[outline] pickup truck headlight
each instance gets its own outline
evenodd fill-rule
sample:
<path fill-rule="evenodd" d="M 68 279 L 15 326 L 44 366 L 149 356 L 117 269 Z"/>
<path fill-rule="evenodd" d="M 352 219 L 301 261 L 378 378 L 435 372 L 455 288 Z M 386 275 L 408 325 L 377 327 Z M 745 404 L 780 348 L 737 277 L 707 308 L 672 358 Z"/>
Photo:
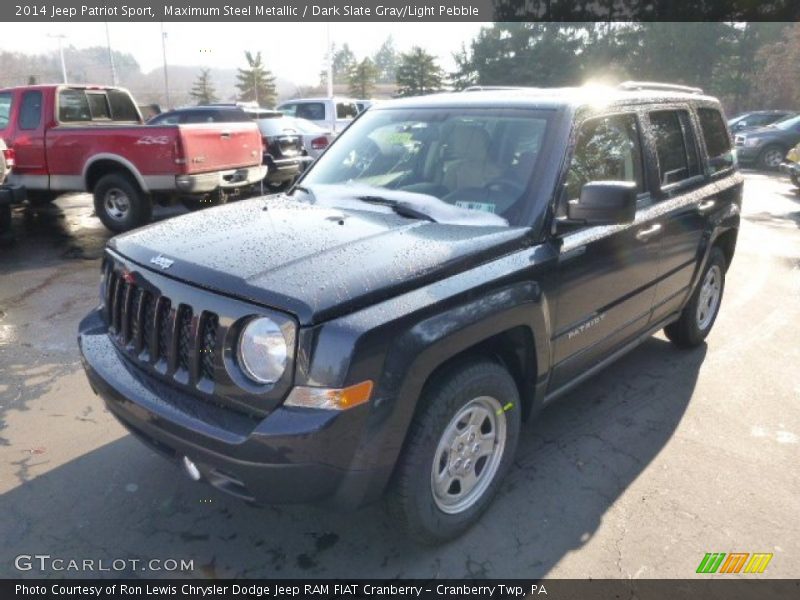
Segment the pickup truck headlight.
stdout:
<path fill-rule="evenodd" d="M 278 324 L 270 318 L 264 317 L 257 317 L 248 322 L 241 332 L 238 345 L 238 359 L 240 367 L 247 377 L 259 384 L 271 384 L 279 380 L 285 371 L 288 360 L 288 346 L 283 333 Z"/>

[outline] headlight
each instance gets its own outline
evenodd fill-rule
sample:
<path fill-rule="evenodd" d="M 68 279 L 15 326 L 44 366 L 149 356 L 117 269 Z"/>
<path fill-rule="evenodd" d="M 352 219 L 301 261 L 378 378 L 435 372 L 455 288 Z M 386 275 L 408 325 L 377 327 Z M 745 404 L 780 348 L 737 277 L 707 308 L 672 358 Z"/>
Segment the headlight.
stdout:
<path fill-rule="evenodd" d="M 751 137 L 747 137 L 744 141 L 744 145 L 748 147 L 753 147 L 757 146 L 763 141 L 759 138 Z"/>
<path fill-rule="evenodd" d="M 288 346 L 282 331 L 276 322 L 266 317 L 253 318 L 245 327 L 240 334 L 238 349 L 238 355 L 239 363 L 244 373 L 252 380 L 261 384 L 267 384 L 274 383 L 279 380 L 285 371 L 288 359 Z"/>

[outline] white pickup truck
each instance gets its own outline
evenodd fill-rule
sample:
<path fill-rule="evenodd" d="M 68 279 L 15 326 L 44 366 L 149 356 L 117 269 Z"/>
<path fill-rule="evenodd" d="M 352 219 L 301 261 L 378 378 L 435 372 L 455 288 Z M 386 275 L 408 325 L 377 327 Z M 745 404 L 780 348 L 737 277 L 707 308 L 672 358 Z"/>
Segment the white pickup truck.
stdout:
<path fill-rule="evenodd" d="M 358 115 L 359 111 L 356 101 L 352 99 L 339 97 L 321 97 L 315 98 L 292 99 L 278 105 L 276 109 L 288 116 L 306 119 L 334 133 L 339 133 Z"/>

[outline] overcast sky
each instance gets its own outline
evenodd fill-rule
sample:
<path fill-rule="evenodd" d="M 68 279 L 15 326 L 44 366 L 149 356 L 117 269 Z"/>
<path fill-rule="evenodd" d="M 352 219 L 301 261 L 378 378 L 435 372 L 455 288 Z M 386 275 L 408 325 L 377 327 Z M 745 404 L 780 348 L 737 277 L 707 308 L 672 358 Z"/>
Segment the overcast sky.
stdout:
<path fill-rule="evenodd" d="M 245 50 L 261 51 L 267 65 L 276 75 L 300 84 L 317 84 L 326 48 L 327 23 L 166 23 L 168 63 L 179 65 L 202 65 L 222 68 L 243 67 Z M 403 51 L 417 43 L 440 58 L 440 65 L 449 70 L 454 64 L 450 55 L 475 36 L 480 29 L 481 23 L 334 23 L 330 25 L 332 42 L 339 45 L 347 42 L 358 57 L 373 53 L 388 36 L 392 34 L 397 49 Z M 0 49 L 35 54 L 57 49 L 57 40 L 47 35 L 60 33 L 68 35 L 65 44 L 82 47 L 106 44 L 105 23 L 17 23 L 4 27 L 0 42 Z M 160 22 L 110 23 L 111 43 L 114 50 L 132 54 L 145 72 L 162 66 L 162 51 L 160 37 Z"/>

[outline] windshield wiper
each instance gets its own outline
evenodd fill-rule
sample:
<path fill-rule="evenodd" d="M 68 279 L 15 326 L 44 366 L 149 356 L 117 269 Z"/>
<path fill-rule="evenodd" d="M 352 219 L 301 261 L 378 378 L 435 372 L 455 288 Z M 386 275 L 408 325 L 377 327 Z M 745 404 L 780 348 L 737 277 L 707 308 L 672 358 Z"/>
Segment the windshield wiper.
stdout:
<path fill-rule="evenodd" d="M 364 202 L 386 206 L 391 208 L 397 214 L 406 217 L 430 221 L 437 222 L 435 218 L 429 214 L 417 208 L 406 202 L 391 199 L 376 195 L 356 195 L 355 198 Z"/>

